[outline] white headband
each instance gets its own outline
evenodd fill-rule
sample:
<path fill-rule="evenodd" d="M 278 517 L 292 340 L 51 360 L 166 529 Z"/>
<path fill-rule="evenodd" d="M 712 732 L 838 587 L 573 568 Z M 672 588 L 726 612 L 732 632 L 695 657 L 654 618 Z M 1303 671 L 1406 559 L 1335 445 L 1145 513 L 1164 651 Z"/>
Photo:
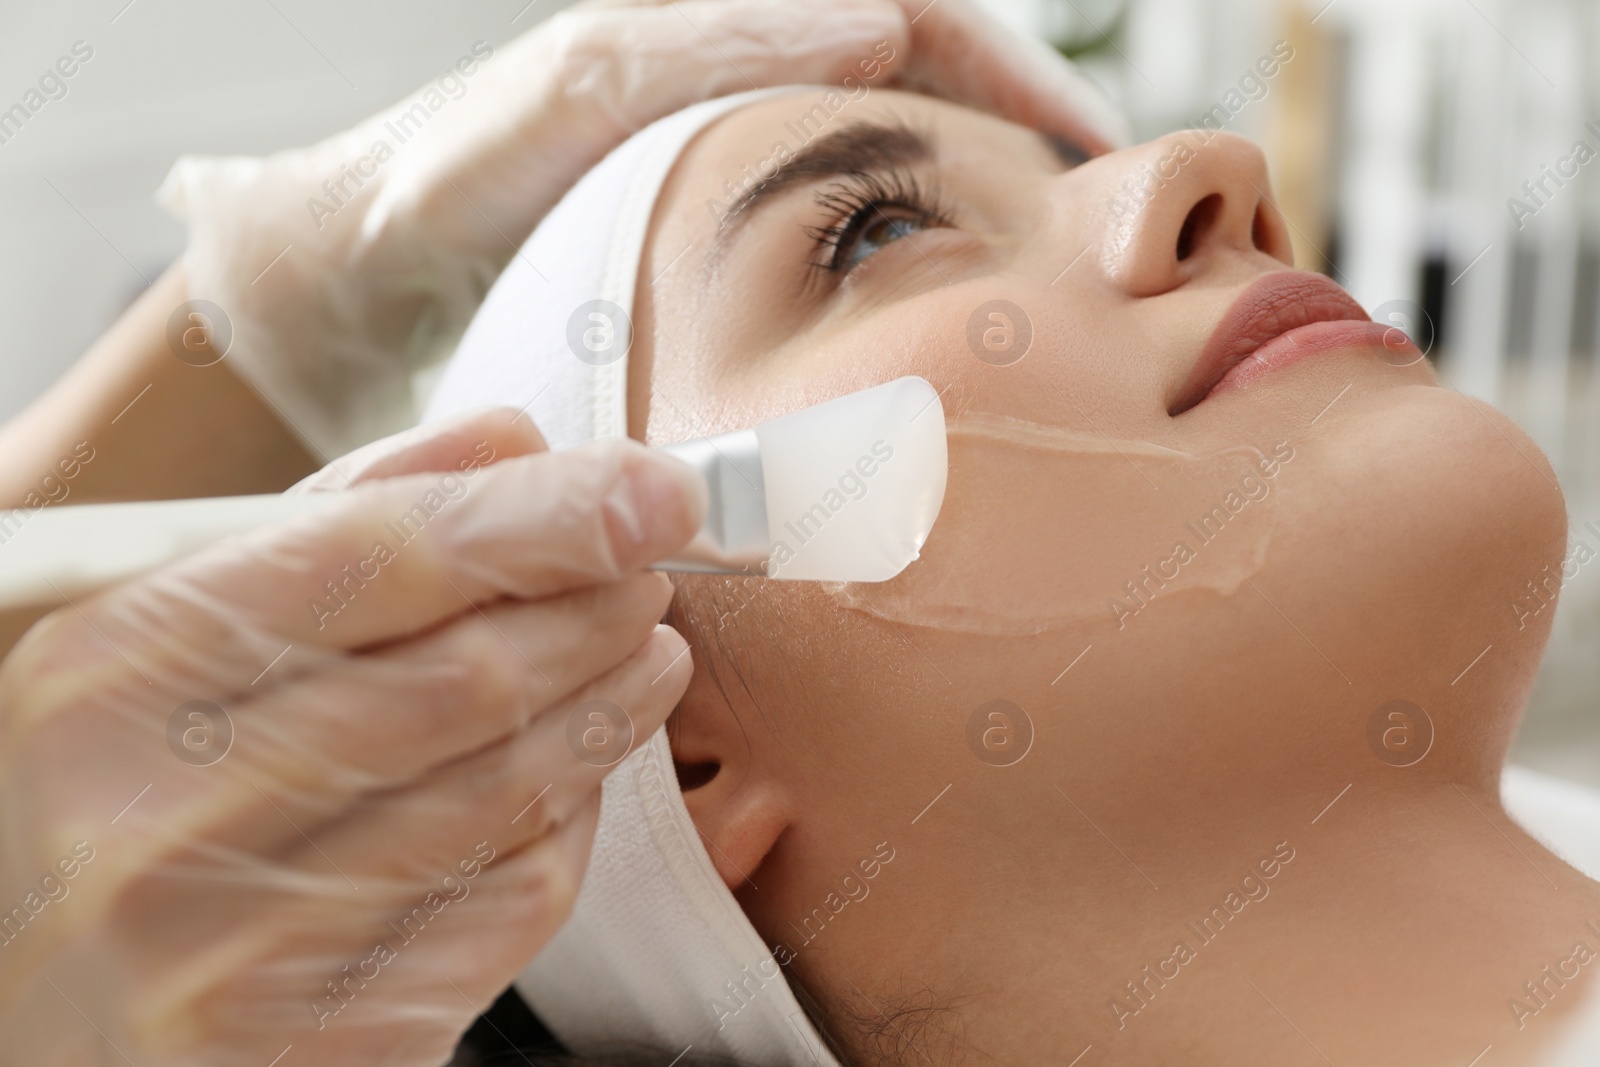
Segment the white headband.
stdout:
<path fill-rule="evenodd" d="M 626 435 L 628 362 L 635 284 L 656 198 L 676 159 L 694 136 L 720 117 L 750 102 L 808 87 L 792 86 L 754 91 L 706 101 L 658 121 L 634 135 L 583 177 L 542 221 L 499 278 L 469 326 L 427 405 L 424 422 L 489 404 L 524 406 L 553 451 Z M 622 316 L 595 306 L 601 300 L 621 310 Z M 589 330 L 610 328 L 614 334 L 584 337 Z"/>
<path fill-rule="evenodd" d="M 652 1045 L 673 1056 L 687 1048 L 773 1067 L 802 1064 L 839 1067 L 795 998 L 771 953 L 717 873 L 683 802 L 664 728 L 623 761 L 604 783 L 600 820 L 590 864 L 571 919 L 517 980 L 517 987 L 552 1032 L 575 1053 L 593 1053 L 620 1042 Z M 487 296 L 428 405 L 428 420 L 491 404 L 525 407 L 553 450 L 626 435 L 627 357 L 636 278 L 655 200 L 672 166 L 691 139 L 720 116 L 756 100 L 804 86 L 752 92 L 705 102 L 659 121 L 632 137 L 585 176 L 541 223 Z M 619 317 L 594 301 L 605 301 L 623 311 Z"/>

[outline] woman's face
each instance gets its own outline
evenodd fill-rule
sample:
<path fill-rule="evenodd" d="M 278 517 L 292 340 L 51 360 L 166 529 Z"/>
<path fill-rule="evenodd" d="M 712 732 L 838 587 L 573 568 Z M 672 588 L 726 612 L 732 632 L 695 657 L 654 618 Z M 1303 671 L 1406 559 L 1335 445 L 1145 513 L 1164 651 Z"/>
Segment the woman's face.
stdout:
<path fill-rule="evenodd" d="M 1280 839 L 1284 805 L 1320 803 L 1352 778 L 1391 772 L 1368 744 L 1372 712 L 1398 698 L 1427 709 L 1436 740 L 1418 774 L 1493 776 L 1542 644 L 1545 620 L 1518 617 L 1525 582 L 1562 553 L 1563 506 L 1542 456 L 1499 414 L 1440 385 L 1412 348 L 1334 327 L 1304 360 L 1281 344 L 1206 396 L 1220 325 L 1242 321 L 1234 303 L 1265 276 L 1291 271 L 1291 244 L 1258 149 L 1233 135 L 1180 134 L 1081 163 L 1032 131 L 928 98 L 881 90 L 857 100 L 808 92 L 756 102 L 715 123 L 682 156 L 658 203 L 641 276 L 630 386 L 633 435 L 661 443 L 734 429 L 906 374 L 921 375 L 940 390 L 950 427 L 950 489 L 921 559 L 889 584 L 841 588 L 710 577 L 682 578 L 673 618 L 693 644 L 698 673 L 673 722 L 686 798 L 717 865 L 798 985 L 827 991 L 829 1021 L 854 1034 L 887 1000 L 963 1002 L 963 1041 L 998 1048 L 1007 973 L 1058 973 L 1064 936 L 1040 914 L 1105 916 L 1069 937 L 1077 961 L 1111 958 L 1141 920 L 1115 921 L 1141 893 L 1216 869 L 1226 879 Z M 1235 355 L 1339 300 L 1310 282 L 1232 340 Z M 1083 997 L 1064 997 L 1061 1022 L 1104 1026 L 1102 987 L 1086 977 Z M 1469 686 L 1450 680 L 1488 644 Z M 740 200 L 745 184 L 783 162 L 775 178 Z"/>

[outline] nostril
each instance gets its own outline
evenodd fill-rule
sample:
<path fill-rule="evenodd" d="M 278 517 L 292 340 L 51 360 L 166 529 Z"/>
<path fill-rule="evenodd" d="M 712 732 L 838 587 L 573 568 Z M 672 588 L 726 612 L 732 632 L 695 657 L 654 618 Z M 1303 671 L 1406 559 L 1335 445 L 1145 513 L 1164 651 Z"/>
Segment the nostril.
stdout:
<path fill-rule="evenodd" d="M 1183 223 L 1177 242 L 1176 255 L 1179 262 L 1187 260 L 1218 218 L 1223 206 L 1223 197 L 1215 193 L 1207 196 L 1194 205 Z"/>
<path fill-rule="evenodd" d="M 1271 236 L 1270 225 L 1267 215 L 1267 206 L 1264 200 L 1258 203 L 1252 226 L 1252 243 L 1257 250 L 1271 254 Z"/>

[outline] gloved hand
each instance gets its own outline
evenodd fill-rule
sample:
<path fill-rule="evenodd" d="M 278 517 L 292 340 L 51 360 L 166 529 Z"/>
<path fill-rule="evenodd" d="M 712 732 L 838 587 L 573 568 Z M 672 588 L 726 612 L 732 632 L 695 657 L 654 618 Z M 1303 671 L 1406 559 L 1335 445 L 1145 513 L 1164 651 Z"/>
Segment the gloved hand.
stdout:
<path fill-rule="evenodd" d="M 635 130 L 699 100 L 756 87 L 789 83 L 839 83 L 846 75 L 875 86 L 895 81 L 1106 147 L 1121 135 L 1116 116 L 1066 61 L 1040 42 L 1021 40 L 958 0 L 693 0 L 665 6 L 600 0 L 569 8 L 503 48 L 463 42 L 459 64 L 423 90 L 361 125 L 312 147 L 260 159 L 183 159 L 163 187 L 164 200 L 191 228 L 185 263 L 191 297 L 216 302 L 232 321 L 229 362 L 322 455 L 334 455 L 414 422 L 413 375 L 447 355 L 495 278 L 545 213 L 583 173 Z"/>
<path fill-rule="evenodd" d="M 549 455 L 527 420 L 502 410 L 474 416 L 344 464 L 311 488 L 361 482 L 334 510 L 237 540 L 54 613 L 28 634 L 0 670 L 0 1064 L 45 1067 L 113 1062 L 266 1067 L 293 1046 L 285 1064 L 441 1064 L 472 1019 L 507 985 L 570 912 L 595 827 L 601 777 L 627 751 L 628 725 L 639 744 L 664 721 L 692 674 L 685 641 L 658 622 L 672 594 L 667 579 L 639 568 L 682 547 L 702 519 L 704 484 L 686 466 L 625 441 Z"/>

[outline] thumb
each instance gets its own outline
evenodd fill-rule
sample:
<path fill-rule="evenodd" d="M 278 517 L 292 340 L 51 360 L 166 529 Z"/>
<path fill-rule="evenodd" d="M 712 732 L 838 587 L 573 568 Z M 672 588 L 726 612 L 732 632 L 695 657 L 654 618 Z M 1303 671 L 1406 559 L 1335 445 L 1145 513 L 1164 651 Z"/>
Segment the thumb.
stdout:
<path fill-rule="evenodd" d="M 1130 134 L 1126 119 L 1104 93 L 1059 52 L 1039 38 L 1015 33 L 967 0 L 897 0 L 904 5 L 912 27 L 911 63 L 899 86 L 957 102 L 1034 129 L 1063 136 L 1096 155 L 1129 144 Z"/>
<path fill-rule="evenodd" d="M 368 444 L 334 461 L 288 490 L 295 493 L 339 491 L 367 481 L 418 473 L 471 469 L 511 457 L 547 451 L 547 445 L 529 415 L 514 408 L 498 407 L 479 410 L 416 427 Z"/>
<path fill-rule="evenodd" d="M 891 0 L 822 0 L 810 3 L 774 3 L 769 0 L 689 0 L 664 6 L 588 9 L 582 22 L 574 21 L 564 52 L 569 98 L 576 105 L 570 119 L 575 130 L 594 130 L 597 120 L 612 140 L 624 137 L 660 117 L 699 101 L 759 87 L 794 84 L 883 83 L 910 46 L 909 26 L 902 8 Z"/>

